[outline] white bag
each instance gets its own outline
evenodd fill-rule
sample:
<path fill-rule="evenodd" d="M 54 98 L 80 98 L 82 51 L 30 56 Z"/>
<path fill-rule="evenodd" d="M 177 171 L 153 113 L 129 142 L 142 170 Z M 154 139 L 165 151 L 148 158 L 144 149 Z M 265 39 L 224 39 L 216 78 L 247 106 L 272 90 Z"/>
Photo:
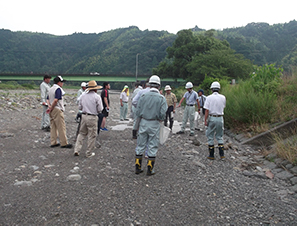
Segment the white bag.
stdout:
<path fill-rule="evenodd" d="M 199 120 L 200 118 L 200 114 L 199 113 L 195 111 L 195 121 Z"/>
<path fill-rule="evenodd" d="M 166 142 L 168 138 L 170 133 L 170 129 L 169 128 L 164 126 L 163 123 L 160 123 L 160 130 L 159 143 L 162 145 Z"/>

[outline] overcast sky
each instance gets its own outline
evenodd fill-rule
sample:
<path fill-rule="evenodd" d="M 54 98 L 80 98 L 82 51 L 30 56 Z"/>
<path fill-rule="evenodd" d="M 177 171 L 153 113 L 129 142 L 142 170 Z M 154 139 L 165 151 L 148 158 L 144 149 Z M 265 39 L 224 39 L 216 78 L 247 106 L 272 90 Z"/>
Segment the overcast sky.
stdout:
<path fill-rule="evenodd" d="M 265 22 L 270 24 L 287 23 L 297 18 L 296 5 L 295 0 L 240 0 L 184 0 L 180 1 L 168 0 L 152 0 L 148 1 L 134 0 L 49 0 L 0 0 L 0 29 L 8 29 L 12 31 L 23 31 L 40 32 L 58 35 L 68 35 L 76 32 L 89 33 L 98 33 L 124 27 L 135 26 L 142 30 L 166 30 L 171 33 L 176 33 L 180 30 L 185 29 L 192 28 L 196 26 L 203 29 L 220 29 L 238 27 L 244 26 L 252 22 Z"/>

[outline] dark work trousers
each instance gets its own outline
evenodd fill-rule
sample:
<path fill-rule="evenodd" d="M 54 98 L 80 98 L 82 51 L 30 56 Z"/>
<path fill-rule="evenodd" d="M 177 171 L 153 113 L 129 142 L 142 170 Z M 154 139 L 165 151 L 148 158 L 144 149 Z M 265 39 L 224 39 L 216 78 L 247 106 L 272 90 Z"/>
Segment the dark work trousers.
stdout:
<path fill-rule="evenodd" d="M 102 121 L 104 116 L 102 113 L 99 113 L 98 116 L 98 128 L 97 133 L 99 136 Z"/>
<path fill-rule="evenodd" d="M 169 128 L 172 129 L 173 123 L 173 106 L 169 106 L 166 112 L 166 117 L 164 121 L 164 126 L 167 126 L 168 118 L 170 123 L 169 125 Z"/>

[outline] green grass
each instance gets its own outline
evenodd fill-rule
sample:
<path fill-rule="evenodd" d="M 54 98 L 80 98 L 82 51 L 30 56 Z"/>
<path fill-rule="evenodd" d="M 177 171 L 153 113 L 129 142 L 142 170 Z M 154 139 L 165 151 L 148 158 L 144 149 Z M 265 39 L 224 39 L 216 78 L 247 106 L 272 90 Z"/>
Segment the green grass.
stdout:
<path fill-rule="evenodd" d="M 115 82 L 135 82 L 136 78 L 133 76 L 87 76 L 89 75 L 83 76 L 71 76 L 63 75 L 63 79 L 74 82 L 76 81 L 80 82 L 81 81 L 90 81 L 92 80 L 104 82 L 104 81 Z M 5 75 L 7 76 L 0 76 L 0 80 L 5 81 L 18 80 L 29 81 L 38 80 L 42 81 L 43 80 L 43 76 L 37 77 L 39 76 L 20 76 L 22 75 L 16 76 L 18 75 L 9 76 Z M 162 78 L 162 82 L 171 82 L 176 80 L 174 79 L 168 78 L 164 78 L 163 80 Z M 145 80 L 148 78 L 146 77 L 139 77 L 138 80 Z M 182 79 L 177 79 L 178 83 L 179 82 L 185 81 Z"/>

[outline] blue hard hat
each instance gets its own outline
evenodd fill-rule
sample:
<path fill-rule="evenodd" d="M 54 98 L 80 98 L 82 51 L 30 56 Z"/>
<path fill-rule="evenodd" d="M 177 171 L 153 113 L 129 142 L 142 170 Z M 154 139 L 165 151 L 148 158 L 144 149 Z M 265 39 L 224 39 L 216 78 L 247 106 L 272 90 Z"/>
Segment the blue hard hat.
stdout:
<path fill-rule="evenodd" d="M 203 89 L 201 89 L 197 92 L 200 93 L 198 92 L 202 92 L 203 95 L 204 93 Z"/>

